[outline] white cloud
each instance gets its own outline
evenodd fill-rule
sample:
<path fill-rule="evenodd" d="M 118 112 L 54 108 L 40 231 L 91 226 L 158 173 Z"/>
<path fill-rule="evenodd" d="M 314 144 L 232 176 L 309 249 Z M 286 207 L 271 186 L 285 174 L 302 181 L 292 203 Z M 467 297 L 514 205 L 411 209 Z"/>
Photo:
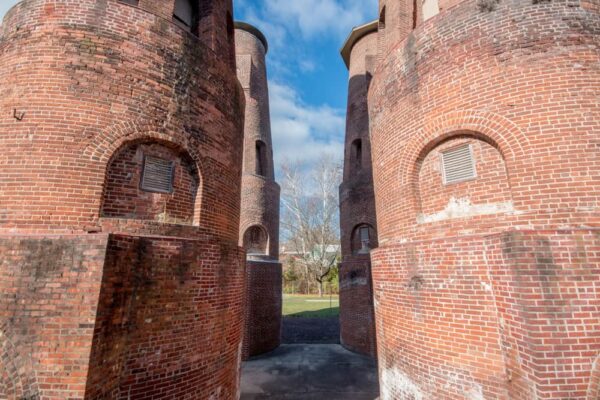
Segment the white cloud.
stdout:
<path fill-rule="evenodd" d="M 271 21 L 279 21 L 291 29 L 298 28 L 305 38 L 311 38 L 320 34 L 334 34 L 341 38 L 345 37 L 354 26 L 368 22 L 368 18 L 377 8 L 378 0 L 304 0 L 300 1 L 280 0 L 264 0 L 265 16 Z"/>
<path fill-rule="evenodd" d="M 273 142 L 275 162 L 278 166 L 284 161 L 302 160 L 309 164 L 315 161 L 324 153 L 341 160 L 343 152 L 343 135 L 345 124 L 344 112 L 327 106 L 312 106 L 304 104 L 295 90 L 287 85 L 271 81 L 269 83 Z"/>

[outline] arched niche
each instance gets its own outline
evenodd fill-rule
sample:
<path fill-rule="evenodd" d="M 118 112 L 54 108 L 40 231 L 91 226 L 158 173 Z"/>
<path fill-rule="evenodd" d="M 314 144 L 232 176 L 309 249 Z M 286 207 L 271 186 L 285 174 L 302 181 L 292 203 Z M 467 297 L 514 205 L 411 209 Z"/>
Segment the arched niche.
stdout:
<path fill-rule="evenodd" d="M 259 225 L 255 225 L 250 227 L 244 232 L 243 239 L 243 246 L 246 251 L 247 255 L 268 255 L 268 244 L 269 238 L 266 229 Z"/>
<path fill-rule="evenodd" d="M 373 226 L 369 224 L 363 223 L 355 226 L 352 232 L 351 239 L 351 250 L 353 255 L 368 254 L 370 253 L 370 251 L 378 247 L 377 233 Z"/>
<path fill-rule="evenodd" d="M 126 143 L 115 152 L 107 168 L 100 216 L 104 218 L 119 218 L 145 220 L 188 225 L 196 224 L 200 209 L 199 188 L 201 181 L 197 165 L 186 151 L 170 143 L 152 140 L 142 141 Z"/>
<path fill-rule="evenodd" d="M 262 140 L 257 140 L 255 143 L 255 174 L 261 176 L 266 177 L 269 175 L 268 162 L 267 145 Z"/>
<path fill-rule="evenodd" d="M 363 163 L 363 144 L 361 139 L 357 139 L 352 142 L 351 147 L 350 155 L 352 168 L 354 171 L 358 171 L 362 169 Z"/>
<path fill-rule="evenodd" d="M 173 22 L 184 29 L 198 36 L 200 13 L 199 12 L 198 1 L 188 0 L 175 0 L 173 12 Z"/>
<path fill-rule="evenodd" d="M 418 175 L 414 179 L 418 202 L 419 219 L 423 222 L 435 222 L 443 220 L 512 211 L 512 197 L 505 160 L 497 145 L 489 138 L 473 132 L 459 132 L 429 144 L 421 153 L 416 170 Z"/>

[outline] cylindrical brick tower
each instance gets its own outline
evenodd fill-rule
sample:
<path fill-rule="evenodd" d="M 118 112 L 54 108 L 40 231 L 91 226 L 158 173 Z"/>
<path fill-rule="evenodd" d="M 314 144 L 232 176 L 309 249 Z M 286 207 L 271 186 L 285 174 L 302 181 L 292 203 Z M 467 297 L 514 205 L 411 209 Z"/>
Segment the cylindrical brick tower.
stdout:
<path fill-rule="evenodd" d="M 419 1 L 381 0 L 379 63 L 369 90 L 369 103 L 379 246 L 372 254 L 378 350 L 382 399 L 509 399 L 596 400 L 600 387 L 600 144 L 600 3 L 595 0 L 431 0 Z"/>
<path fill-rule="evenodd" d="M 349 87 L 345 144 L 344 171 L 344 179 L 340 189 L 340 217 L 342 252 L 342 261 L 340 269 L 340 333 L 342 345 L 353 351 L 376 356 L 374 313 L 370 258 L 370 251 L 377 247 L 375 200 L 373 185 L 367 94 L 373 71 L 377 64 L 377 34 L 378 22 L 374 22 L 353 29 L 342 49 L 342 56 L 349 70 Z"/>
<path fill-rule="evenodd" d="M 245 358 L 273 350 L 280 345 L 282 313 L 282 269 L 279 260 L 279 222 L 280 188 L 274 179 L 274 172 L 266 62 L 265 58 L 268 50 L 268 44 L 264 35 L 256 28 L 246 23 L 236 21 L 235 30 L 237 66 L 238 77 L 245 92 L 246 102 L 242 188 L 242 200 L 240 234 L 240 245 L 247 251 L 246 274 L 246 287 L 244 347 L 243 352 Z"/>
<path fill-rule="evenodd" d="M 0 399 L 234 399 L 238 397 L 239 363 L 242 332 L 244 281 L 243 252 L 238 245 L 244 97 L 235 73 L 233 12 L 231 0 L 25 0 L 9 11 L 0 30 L 0 294 Z"/>

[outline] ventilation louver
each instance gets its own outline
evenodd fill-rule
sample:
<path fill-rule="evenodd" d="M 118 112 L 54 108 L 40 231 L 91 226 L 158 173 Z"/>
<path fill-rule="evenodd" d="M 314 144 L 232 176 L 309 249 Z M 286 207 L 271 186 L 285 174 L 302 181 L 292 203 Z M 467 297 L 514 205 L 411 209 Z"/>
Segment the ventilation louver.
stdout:
<path fill-rule="evenodd" d="M 467 144 L 463 146 L 446 151 L 442 153 L 443 175 L 444 183 L 448 184 L 460 182 L 472 179 L 476 177 L 476 172 L 474 159 L 471 146 Z"/>
<path fill-rule="evenodd" d="M 144 166 L 141 187 L 142 190 L 161 193 L 173 193 L 174 162 L 151 156 L 146 156 L 144 160 Z"/>

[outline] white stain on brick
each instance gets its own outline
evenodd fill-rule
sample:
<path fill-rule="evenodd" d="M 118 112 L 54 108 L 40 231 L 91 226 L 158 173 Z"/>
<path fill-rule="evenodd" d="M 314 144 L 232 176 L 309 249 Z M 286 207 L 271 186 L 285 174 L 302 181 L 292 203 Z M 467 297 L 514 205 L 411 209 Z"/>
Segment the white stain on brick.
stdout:
<path fill-rule="evenodd" d="M 456 198 L 452 197 L 445 209 L 437 213 L 427 215 L 421 214 L 417 217 L 417 222 L 421 224 L 442 221 L 452 219 L 495 214 L 514 212 L 514 207 L 512 201 L 495 203 L 481 204 L 472 204 L 469 198 Z"/>
<path fill-rule="evenodd" d="M 414 400 L 423 400 L 424 398 L 418 386 L 398 368 L 394 367 L 394 368 L 383 369 L 381 377 L 381 395 L 380 400 L 396 400 L 398 395 L 402 394 Z"/>

